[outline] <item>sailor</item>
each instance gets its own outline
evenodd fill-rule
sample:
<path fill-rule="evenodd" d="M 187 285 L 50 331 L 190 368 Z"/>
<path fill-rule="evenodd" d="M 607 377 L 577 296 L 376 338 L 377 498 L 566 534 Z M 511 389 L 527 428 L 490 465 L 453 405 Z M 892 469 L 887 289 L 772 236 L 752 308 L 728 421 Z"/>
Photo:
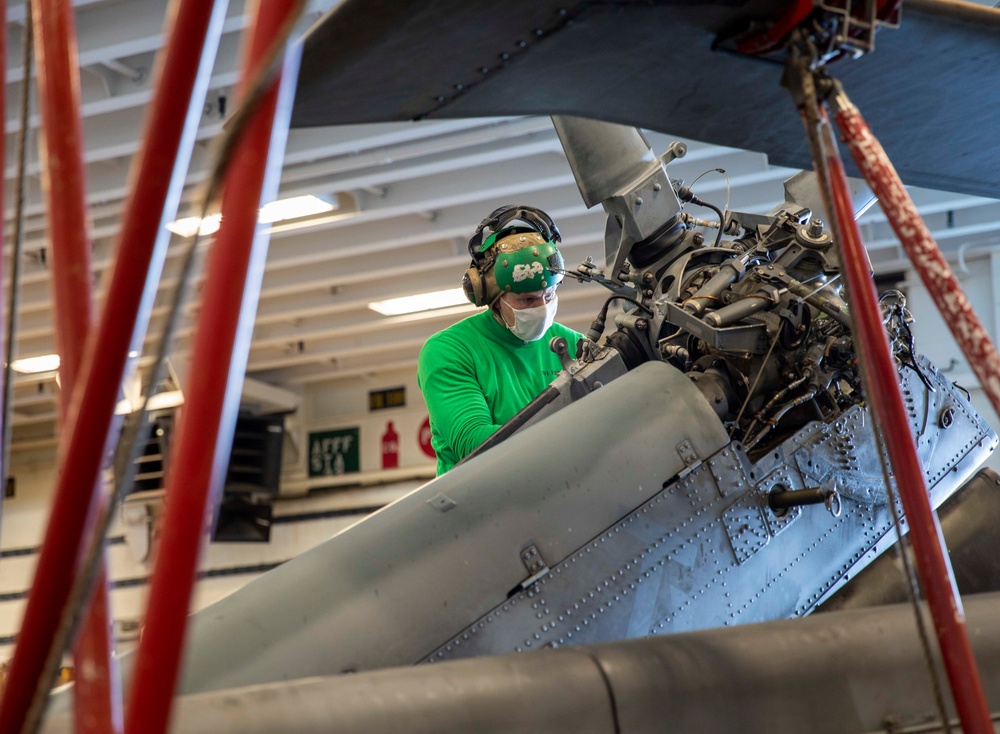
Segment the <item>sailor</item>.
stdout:
<path fill-rule="evenodd" d="M 420 353 L 417 378 L 429 412 L 432 446 L 437 454 L 437 475 L 448 471 L 536 397 L 562 370 L 558 356 L 549 349 L 550 339 L 559 336 L 566 338 L 572 352 L 582 335 L 554 322 L 558 301 L 556 293 L 565 263 L 556 245 L 562 240 L 558 228 L 544 211 L 530 206 L 516 205 L 498 208 L 480 223 L 468 246 L 473 260 L 462 281 L 468 301 L 486 310 L 466 318 L 427 339 Z"/>

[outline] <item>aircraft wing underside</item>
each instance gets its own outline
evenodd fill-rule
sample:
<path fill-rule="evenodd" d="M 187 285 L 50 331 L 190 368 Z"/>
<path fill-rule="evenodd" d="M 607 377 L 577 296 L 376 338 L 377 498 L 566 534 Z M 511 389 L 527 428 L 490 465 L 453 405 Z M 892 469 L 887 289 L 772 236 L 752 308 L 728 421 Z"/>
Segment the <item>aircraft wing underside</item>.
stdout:
<path fill-rule="evenodd" d="M 811 166 L 801 121 L 781 83 L 782 65 L 711 49 L 718 35 L 749 20 L 774 18 L 790 4 L 773 0 L 753 2 L 580 2 L 483 0 L 473 3 L 458 0 L 346 0 L 311 30 L 307 38 L 292 124 L 306 126 L 415 119 L 544 114 L 568 114 L 645 127 L 680 137 L 767 153 L 773 164 L 802 168 Z M 933 15 L 906 3 L 900 28 L 879 30 L 875 51 L 859 60 L 833 63 L 831 69 L 863 112 L 907 184 L 994 197 L 1000 189 L 1000 146 L 996 145 L 996 127 L 1000 114 L 1000 84 L 996 83 L 995 60 L 1000 54 L 998 29 L 951 16 Z"/>

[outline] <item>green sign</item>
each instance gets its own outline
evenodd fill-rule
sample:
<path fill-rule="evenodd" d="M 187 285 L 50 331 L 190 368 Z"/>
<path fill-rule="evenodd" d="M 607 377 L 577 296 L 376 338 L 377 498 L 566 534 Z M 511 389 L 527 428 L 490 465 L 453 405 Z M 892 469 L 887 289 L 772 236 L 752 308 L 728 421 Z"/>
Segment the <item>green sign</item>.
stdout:
<path fill-rule="evenodd" d="M 359 472 L 359 427 L 309 433 L 309 454 L 308 477 L 334 476 Z"/>

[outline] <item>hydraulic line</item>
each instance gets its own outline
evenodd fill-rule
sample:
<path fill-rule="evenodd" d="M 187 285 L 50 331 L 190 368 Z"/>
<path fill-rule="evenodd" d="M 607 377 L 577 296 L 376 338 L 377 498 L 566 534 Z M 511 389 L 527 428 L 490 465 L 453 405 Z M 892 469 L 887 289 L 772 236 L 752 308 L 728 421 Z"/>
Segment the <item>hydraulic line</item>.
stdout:
<path fill-rule="evenodd" d="M 801 396 L 793 399 L 780 408 L 771 419 L 765 420 L 765 427 L 755 436 L 744 444 L 747 451 L 752 448 L 762 439 L 766 436 L 782 417 L 792 409 L 814 398 L 819 390 L 814 388 Z"/>
<path fill-rule="evenodd" d="M 740 420 L 748 405 L 763 374 L 769 360 L 780 338 L 781 331 L 777 330 L 768 350 L 754 379 L 748 390 L 747 395 L 740 408 L 734 420 L 730 436 L 738 429 Z"/>
<path fill-rule="evenodd" d="M 764 419 L 764 415 L 788 395 L 792 391 L 796 389 L 806 382 L 812 375 L 812 370 L 807 368 L 800 377 L 793 381 L 775 395 L 754 417 L 746 433 L 747 436 L 751 435 L 758 422 Z M 773 424 L 773 421 L 766 421 L 767 422 Z"/>

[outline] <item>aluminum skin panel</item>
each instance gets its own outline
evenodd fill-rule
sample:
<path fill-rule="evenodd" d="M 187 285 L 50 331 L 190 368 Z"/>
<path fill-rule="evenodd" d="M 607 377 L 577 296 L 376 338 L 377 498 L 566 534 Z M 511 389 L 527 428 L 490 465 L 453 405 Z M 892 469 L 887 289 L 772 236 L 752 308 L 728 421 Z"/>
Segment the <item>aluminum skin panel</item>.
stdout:
<path fill-rule="evenodd" d="M 408 495 L 322 545 L 271 572 L 193 617 L 183 689 L 193 691 L 415 663 L 507 598 L 530 575 L 521 558 L 522 550 L 534 544 L 548 566 L 556 565 L 660 491 L 664 484 L 688 467 L 675 447 L 687 442 L 700 458 L 714 454 L 728 442 L 726 432 L 703 396 L 688 378 L 668 364 L 655 362 L 640 367 Z"/>
<path fill-rule="evenodd" d="M 738 443 L 729 444 L 585 545 L 526 590 L 511 596 L 427 657 L 427 663 L 462 657 L 584 644 L 806 615 L 896 540 L 870 418 L 862 406 L 854 406 L 830 424 L 810 423 L 780 445 L 751 464 Z M 958 489 L 997 445 L 997 435 L 969 407 L 963 395 L 940 373 L 921 362 L 935 391 L 931 393 L 912 369 L 903 370 L 902 387 L 914 409 L 912 420 L 934 507 Z M 840 488 L 841 514 L 835 517 L 824 505 L 806 506 L 778 515 L 767 504 L 768 492 L 819 486 L 822 480 Z M 799 459 L 816 454 L 836 458 L 835 470 L 804 458 L 805 472 L 797 466 Z M 945 429 L 935 417 L 950 409 L 953 418 Z M 651 454 L 659 450 L 654 435 L 645 442 Z"/>

